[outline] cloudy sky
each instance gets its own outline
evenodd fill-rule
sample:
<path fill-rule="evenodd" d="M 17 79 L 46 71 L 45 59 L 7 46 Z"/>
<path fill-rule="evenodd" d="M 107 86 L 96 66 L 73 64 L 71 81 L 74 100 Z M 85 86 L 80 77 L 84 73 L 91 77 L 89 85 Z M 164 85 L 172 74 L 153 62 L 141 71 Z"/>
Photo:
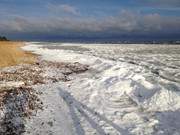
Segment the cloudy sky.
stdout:
<path fill-rule="evenodd" d="M 170 39 L 180 39 L 180 0 L 0 0 L 0 35 L 4 35 L 13 39 L 23 39 L 27 40 L 48 39 L 73 38 L 114 38 L 112 37 L 121 38 L 147 38 L 156 39 L 161 38 Z"/>

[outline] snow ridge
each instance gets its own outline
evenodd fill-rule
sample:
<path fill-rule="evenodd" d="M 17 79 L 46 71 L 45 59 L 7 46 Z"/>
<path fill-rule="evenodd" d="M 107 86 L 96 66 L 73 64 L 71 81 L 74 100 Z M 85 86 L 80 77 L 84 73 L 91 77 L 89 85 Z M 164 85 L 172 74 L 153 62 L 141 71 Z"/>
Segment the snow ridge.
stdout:
<path fill-rule="evenodd" d="M 62 104 L 63 111 L 58 110 L 57 106 L 51 109 L 56 113 L 60 111 L 61 116 L 54 115 L 54 119 L 65 116 L 61 112 L 67 112 L 68 115 L 66 120 L 64 120 L 67 129 L 71 130 L 71 133 L 65 130 L 62 132 L 56 130 L 57 126 L 53 127 L 53 134 L 78 134 L 120 134 L 125 135 L 130 134 L 157 135 L 180 134 L 179 120 L 180 98 L 179 68 L 178 65 L 180 61 L 178 50 L 180 53 L 180 47 L 174 46 L 159 46 L 165 51 L 160 54 L 158 52 L 158 47 L 153 46 L 151 50 L 146 46 L 135 46 L 127 48 L 123 46 L 117 46 L 73 44 L 73 48 L 76 46 L 89 49 L 82 49 L 81 51 L 77 51 L 77 49 L 72 49 L 72 44 L 69 45 L 69 49 L 49 49 L 51 44 L 49 44 L 49 48 L 43 48 L 43 46 L 47 46 L 47 44 L 26 43 L 28 45 L 22 48 L 24 49 L 41 55 L 41 59 L 57 62 L 77 62 L 91 66 L 89 70 L 81 74 L 71 75 L 71 81 L 65 82 L 64 83 L 60 82 L 55 84 L 48 85 L 48 88 L 40 86 L 36 89 L 39 90 L 44 91 L 44 102 L 49 102 L 47 106 L 50 108 L 55 100 L 60 102 L 55 104 Z M 56 95 L 52 101 L 47 98 L 50 95 Z M 176 61 L 175 63 L 168 64 L 167 60 Z M 59 46 L 66 45 L 68 44 L 60 44 Z M 172 50 L 172 52 L 167 52 L 167 50 Z M 173 53 L 174 49 L 178 53 Z"/>

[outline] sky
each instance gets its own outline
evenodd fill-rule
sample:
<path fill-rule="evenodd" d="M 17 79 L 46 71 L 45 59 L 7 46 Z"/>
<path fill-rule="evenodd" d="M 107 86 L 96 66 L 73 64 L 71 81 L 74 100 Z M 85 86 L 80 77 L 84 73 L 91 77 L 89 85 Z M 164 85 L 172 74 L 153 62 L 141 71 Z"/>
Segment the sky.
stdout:
<path fill-rule="evenodd" d="M 50 40 L 57 39 L 55 40 L 66 38 L 100 38 L 135 39 L 162 39 L 175 40 L 180 39 L 180 0 L 0 0 L 0 35 L 5 35 L 11 39 L 22 40 Z"/>

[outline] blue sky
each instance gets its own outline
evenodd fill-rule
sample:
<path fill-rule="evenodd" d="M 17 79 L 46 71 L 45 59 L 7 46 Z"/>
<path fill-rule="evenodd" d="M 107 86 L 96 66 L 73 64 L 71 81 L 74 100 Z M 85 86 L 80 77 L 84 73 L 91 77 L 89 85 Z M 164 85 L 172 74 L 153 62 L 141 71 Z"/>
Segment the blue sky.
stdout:
<path fill-rule="evenodd" d="M 99 38 L 106 37 L 104 38 L 113 37 L 121 38 L 126 37 L 136 38 L 138 37 L 142 38 L 146 37 L 159 38 L 175 38 L 180 39 L 180 0 L 1 0 L 0 5 L 0 34 L 5 35 L 13 39 L 27 39 L 56 38 L 87 37 Z"/>

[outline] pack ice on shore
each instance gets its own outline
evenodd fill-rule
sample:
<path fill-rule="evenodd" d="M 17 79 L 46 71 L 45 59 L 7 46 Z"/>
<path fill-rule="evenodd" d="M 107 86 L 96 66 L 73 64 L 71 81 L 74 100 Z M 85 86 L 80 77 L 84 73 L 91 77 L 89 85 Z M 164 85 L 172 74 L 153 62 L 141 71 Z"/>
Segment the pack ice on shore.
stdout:
<path fill-rule="evenodd" d="M 36 86 L 35 89 L 44 93 L 40 95 L 46 106 L 45 110 L 41 112 L 27 123 L 27 129 L 32 134 L 34 133 L 45 134 L 49 133 L 54 134 L 91 134 L 119 134 L 126 135 L 131 134 L 140 135 L 138 134 L 157 135 L 180 134 L 180 116 L 179 118 L 180 101 L 180 46 L 133 45 L 99 45 L 67 44 L 55 44 L 35 43 L 27 43 L 27 46 L 23 47 L 24 49 L 40 55 L 41 59 L 57 62 L 78 62 L 82 64 L 87 64 L 91 67 L 87 72 L 77 75 L 72 75 L 71 81 L 62 83 L 61 82 L 44 86 Z M 68 46 L 70 49 L 64 49 L 64 46 Z M 54 49 L 50 49 L 52 45 Z M 75 49 L 78 45 L 79 49 Z M 45 124 L 41 125 L 43 121 Z"/>

